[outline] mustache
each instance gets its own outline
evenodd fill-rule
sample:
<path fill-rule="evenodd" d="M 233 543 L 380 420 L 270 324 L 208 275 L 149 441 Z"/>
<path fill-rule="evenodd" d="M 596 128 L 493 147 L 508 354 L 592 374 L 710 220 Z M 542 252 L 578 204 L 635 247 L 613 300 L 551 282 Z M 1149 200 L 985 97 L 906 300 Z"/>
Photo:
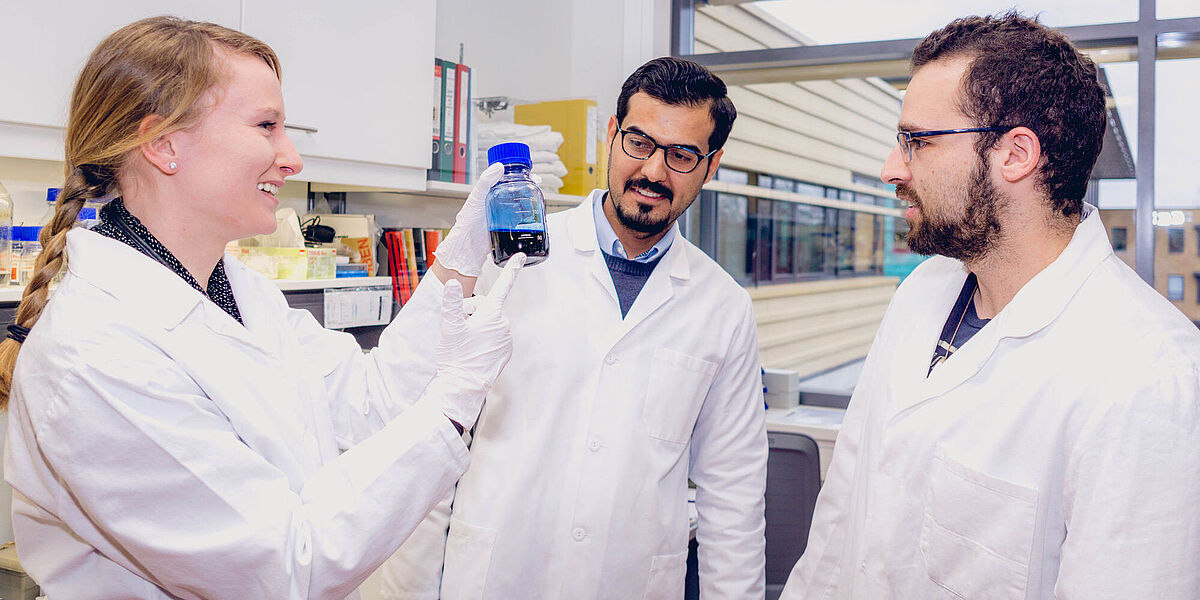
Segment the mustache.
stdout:
<path fill-rule="evenodd" d="M 907 185 L 902 183 L 897 183 L 895 190 L 895 194 L 897 198 L 919 206 L 921 202 L 918 194 Z"/>
<path fill-rule="evenodd" d="M 673 193 L 671 189 L 660 183 L 651 181 L 644 178 L 627 181 L 624 187 L 624 191 L 628 191 L 634 187 L 638 187 L 654 193 L 660 194 L 669 200 L 673 200 Z"/>

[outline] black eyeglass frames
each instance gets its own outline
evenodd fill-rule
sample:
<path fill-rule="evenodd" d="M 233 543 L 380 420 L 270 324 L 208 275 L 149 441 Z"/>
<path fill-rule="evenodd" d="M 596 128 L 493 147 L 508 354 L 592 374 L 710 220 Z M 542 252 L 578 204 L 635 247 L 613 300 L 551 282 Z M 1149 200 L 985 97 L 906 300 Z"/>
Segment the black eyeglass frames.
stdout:
<path fill-rule="evenodd" d="M 663 149 L 667 167 L 680 174 L 686 174 L 695 170 L 701 161 L 712 156 L 717 150 L 704 154 L 683 146 L 673 145 L 664 146 L 659 144 L 652 138 L 644 134 L 633 131 L 624 130 L 618 124 L 617 129 L 622 137 L 621 147 L 629 157 L 639 160 L 647 160 L 659 149 Z"/>
<path fill-rule="evenodd" d="M 920 138 L 955 134 L 966 133 L 1007 131 L 1012 128 L 993 126 L 989 127 L 978 127 L 942 130 L 920 131 L 913 132 L 905 131 L 898 131 L 896 137 L 901 150 L 906 162 L 911 162 L 913 154 L 912 140 Z"/>

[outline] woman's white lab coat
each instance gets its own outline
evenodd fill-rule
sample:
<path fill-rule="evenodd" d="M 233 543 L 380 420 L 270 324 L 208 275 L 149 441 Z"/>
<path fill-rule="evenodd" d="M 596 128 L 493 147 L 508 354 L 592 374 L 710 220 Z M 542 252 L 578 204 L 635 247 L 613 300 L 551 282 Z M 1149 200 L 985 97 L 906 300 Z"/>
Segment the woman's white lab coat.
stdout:
<path fill-rule="evenodd" d="M 1200 598 L 1200 356 L 1200 331 L 1113 254 L 1098 212 L 1091 207 L 1059 259 L 1025 285 L 994 319 L 926 378 L 934 346 L 967 274 L 960 262 L 936 256 L 922 264 L 897 291 L 868 357 L 835 448 L 833 462 L 818 502 L 808 545 L 783 594 L 783 599 L 1041 599 L 1152 598 L 1158 600 Z"/>
<path fill-rule="evenodd" d="M 437 406 L 418 401 L 398 419 L 391 419 L 420 395 L 433 373 L 428 367 L 412 367 L 404 336 L 438 336 L 438 320 L 407 321 L 404 313 L 385 332 L 378 349 L 365 356 L 350 335 L 323 329 L 307 311 L 290 309 L 276 286 L 234 260 L 225 260 L 228 276 L 245 328 L 169 270 L 126 245 L 79 228 L 68 234 L 69 272 L 25 343 L 17 363 L 5 458 L 5 476 L 14 489 L 13 523 L 22 564 L 53 599 L 120 598 L 345 598 L 415 528 L 435 501 L 448 493 L 468 462 L 465 444 Z M 424 286 L 411 301 L 429 315 L 440 304 L 439 286 Z"/>

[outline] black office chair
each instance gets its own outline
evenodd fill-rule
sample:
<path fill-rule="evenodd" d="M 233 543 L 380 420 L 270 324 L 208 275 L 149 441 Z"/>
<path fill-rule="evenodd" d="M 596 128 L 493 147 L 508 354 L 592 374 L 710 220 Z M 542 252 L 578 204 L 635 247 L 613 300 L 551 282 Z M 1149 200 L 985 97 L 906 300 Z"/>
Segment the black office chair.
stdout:
<path fill-rule="evenodd" d="M 805 550 L 820 483 L 819 448 L 810 436 L 799 433 L 768 432 L 769 450 L 765 499 L 766 541 L 766 600 L 777 600 L 793 567 Z M 690 545 L 685 582 L 685 600 L 699 600 L 699 587 L 696 543 L 693 539 Z"/>
<path fill-rule="evenodd" d="M 800 433 L 768 432 L 769 453 L 766 492 L 766 600 L 777 600 L 793 567 L 805 550 L 816 500 L 820 487 L 820 466 L 818 445 L 810 436 Z"/>

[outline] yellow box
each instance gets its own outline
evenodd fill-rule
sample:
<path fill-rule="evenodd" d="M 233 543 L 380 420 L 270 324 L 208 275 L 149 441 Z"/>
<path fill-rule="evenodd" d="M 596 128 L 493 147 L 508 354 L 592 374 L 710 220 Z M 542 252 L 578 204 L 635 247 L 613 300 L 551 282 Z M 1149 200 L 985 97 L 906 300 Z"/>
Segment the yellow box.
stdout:
<path fill-rule="evenodd" d="M 603 145 L 604 131 L 600 126 L 596 101 L 589 99 L 573 99 L 518 105 L 513 108 L 514 123 L 526 125 L 547 125 L 564 136 L 564 141 L 558 150 L 558 156 L 567 168 L 567 175 L 562 178 L 564 185 L 558 192 L 565 194 L 585 195 L 604 184 L 601 174 L 600 154 Z"/>

